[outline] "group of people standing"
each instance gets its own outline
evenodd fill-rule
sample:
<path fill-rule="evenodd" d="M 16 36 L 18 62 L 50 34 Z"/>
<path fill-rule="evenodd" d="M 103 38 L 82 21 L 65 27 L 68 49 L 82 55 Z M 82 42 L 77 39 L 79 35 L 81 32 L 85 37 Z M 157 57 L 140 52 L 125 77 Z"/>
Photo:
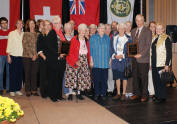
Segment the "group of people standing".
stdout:
<path fill-rule="evenodd" d="M 122 23 L 114 22 L 111 24 L 104 24 L 100 23 L 97 27 L 94 23 L 89 26 L 83 23 L 76 28 L 79 30 L 75 30 L 75 22 L 72 20 L 62 26 L 61 20 L 59 16 L 53 17 L 52 21 L 46 20 L 38 20 L 37 23 L 31 19 L 28 20 L 25 25 L 25 32 L 22 31 L 24 25 L 22 20 L 18 20 L 16 24 L 16 30 L 10 32 L 8 29 L 8 21 L 6 18 L 2 17 L 0 21 L 1 28 L 0 33 L 0 89 L 1 95 L 3 90 L 3 75 L 5 65 L 6 67 L 6 90 L 9 91 L 11 96 L 21 95 L 22 81 L 25 85 L 25 92 L 27 97 L 33 96 L 39 96 L 37 89 L 37 82 L 39 77 L 40 86 L 39 84 L 41 98 L 45 98 L 49 97 L 53 102 L 63 100 L 63 93 L 67 96 L 68 100 L 72 100 L 74 93 L 79 100 L 84 100 L 81 91 L 90 90 L 93 86 L 94 92 L 94 99 L 97 100 L 100 98 L 106 101 L 106 95 L 113 93 L 115 83 L 117 88 L 117 94 L 113 98 L 113 100 L 126 100 L 126 95 L 130 95 L 130 100 L 139 100 L 143 102 L 147 101 L 149 97 L 148 85 L 154 86 L 155 93 L 149 95 L 154 95 L 153 98 L 155 101 L 162 102 L 166 100 L 165 83 L 161 81 L 159 71 L 168 71 L 172 57 L 171 44 L 169 37 L 165 33 L 163 25 L 159 23 L 152 22 L 149 27 L 144 26 L 144 17 L 140 14 L 136 16 L 136 21 L 137 27 L 131 30 L 132 26 L 131 22 Z M 130 58 L 128 55 L 128 43 L 138 43 L 139 50 L 137 55 Z M 126 77 L 125 70 L 127 63 L 131 63 L 132 67 L 132 78 Z M 68 53 L 61 53 L 62 42 L 70 42 L 70 47 Z M 153 81 L 148 83 L 148 73 L 151 69 Z M 123 91 L 121 94 L 121 81 L 123 84 Z"/>

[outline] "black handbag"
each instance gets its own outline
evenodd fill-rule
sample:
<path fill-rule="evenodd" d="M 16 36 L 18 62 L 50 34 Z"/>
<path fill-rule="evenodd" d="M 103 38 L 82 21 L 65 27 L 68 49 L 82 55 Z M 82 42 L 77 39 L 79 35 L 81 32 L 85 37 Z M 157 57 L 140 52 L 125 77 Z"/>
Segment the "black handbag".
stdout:
<path fill-rule="evenodd" d="M 173 83 L 175 78 L 174 75 L 173 71 L 168 71 L 170 72 L 162 72 L 160 76 L 161 77 L 161 81 L 164 83 Z"/>
<path fill-rule="evenodd" d="M 127 60 L 126 63 L 125 69 L 124 72 L 124 76 L 127 78 L 131 78 L 132 76 L 132 65 L 131 61 Z"/>

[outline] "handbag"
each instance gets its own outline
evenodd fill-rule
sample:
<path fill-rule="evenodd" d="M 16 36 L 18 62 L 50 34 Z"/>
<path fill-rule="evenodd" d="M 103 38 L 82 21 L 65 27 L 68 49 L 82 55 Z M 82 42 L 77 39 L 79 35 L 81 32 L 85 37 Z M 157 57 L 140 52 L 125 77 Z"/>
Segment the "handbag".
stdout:
<path fill-rule="evenodd" d="M 117 59 L 113 59 L 112 62 L 111 66 L 113 70 L 117 70 L 121 72 L 124 72 L 125 68 L 125 59 L 123 59 L 120 61 Z"/>
<path fill-rule="evenodd" d="M 175 78 L 174 75 L 173 71 L 171 70 L 168 72 L 162 72 L 160 75 L 161 81 L 164 83 L 173 83 Z"/>
<path fill-rule="evenodd" d="M 132 76 L 132 65 L 131 61 L 127 60 L 126 63 L 124 74 L 125 77 L 127 78 L 131 78 Z"/>

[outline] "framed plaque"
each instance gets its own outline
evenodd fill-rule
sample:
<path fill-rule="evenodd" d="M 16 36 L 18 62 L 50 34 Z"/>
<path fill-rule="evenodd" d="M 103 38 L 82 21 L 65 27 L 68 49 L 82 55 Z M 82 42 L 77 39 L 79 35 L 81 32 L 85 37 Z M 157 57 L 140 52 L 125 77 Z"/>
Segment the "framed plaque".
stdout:
<path fill-rule="evenodd" d="M 128 47 L 127 45 L 128 51 L 128 57 L 133 57 L 140 52 L 139 51 L 138 43 L 128 43 Z"/>
<path fill-rule="evenodd" d="M 69 53 L 70 46 L 70 42 L 68 41 L 60 41 L 60 45 L 59 52 L 60 54 L 64 54 L 68 55 Z"/>

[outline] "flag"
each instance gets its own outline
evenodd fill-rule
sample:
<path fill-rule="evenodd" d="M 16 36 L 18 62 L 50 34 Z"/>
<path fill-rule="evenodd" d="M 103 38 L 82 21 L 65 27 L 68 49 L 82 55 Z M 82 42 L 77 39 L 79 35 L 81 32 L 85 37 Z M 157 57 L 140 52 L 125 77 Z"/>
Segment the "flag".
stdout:
<path fill-rule="evenodd" d="M 8 19 L 9 23 L 9 27 L 10 29 L 14 29 L 15 27 L 16 22 L 19 18 L 20 20 L 20 0 L 1 0 L 0 9 L 0 17 L 6 17 Z"/>
<path fill-rule="evenodd" d="M 92 24 L 96 24 L 96 26 L 99 22 L 99 12 L 100 4 L 100 0 L 70 0 L 70 19 L 75 21 L 76 25 L 76 29 L 79 24 L 84 23 L 88 25 Z"/>
<path fill-rule="evenodd" d="M 108 23 L 111 24 L 113 20 L 114 21 L 117 21 L 119 24 L 120 22 L 125 23 L 127 21 L 132 21 L 133 19 L 134 4 L 135 0 L 107 0 L 107 9 Z"/>
<path fill-rule="evenodd" d="M 51 21 L 53 16 L 57 16 L 57 15 L 61 17 L 62 19 L 62 0 L 30 0 L 30 18 L 35 19 L 37 21 L 38 19 L 49 20 Z"/>

